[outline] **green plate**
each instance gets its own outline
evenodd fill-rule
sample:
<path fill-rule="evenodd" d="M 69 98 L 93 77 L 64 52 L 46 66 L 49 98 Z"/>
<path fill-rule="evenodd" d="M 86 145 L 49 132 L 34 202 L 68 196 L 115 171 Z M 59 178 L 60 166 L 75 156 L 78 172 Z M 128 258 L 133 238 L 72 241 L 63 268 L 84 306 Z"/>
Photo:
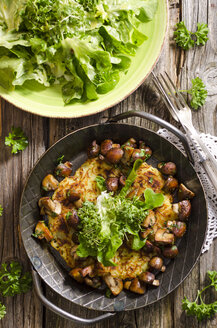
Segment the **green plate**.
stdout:
<path fill-rule="evenodd" d="M 0 95 L 9 102 L 24 110 L 38 115 L 57 118 L 69 118 L 80 117 L 95 114 L 111 107 L 118 103 L 128 96 L 140 86 L 153 68 L 162 50 L 163 45 L 167 29 L 168 17 L 168 4 L 167 0 L 159 0 L 158 10 L 153 21 L 147 24 L 144 24 L 144 32 L 149 38 L 138 50 L 136 55 L 133 59 L 129 70 L 127 74 L 122 76 L 118 85 L 112 91 L 107 94 L 100 96 L 98 100 L 84 104 L 64 105 L 61 94 L 60 88 L 56 86 L 54 87 L 46 88 L 33 81 L 26 82 L 22 87 L 18 87 L 12 92 L 8 92 L 1 88 L 0 89 Z"/>

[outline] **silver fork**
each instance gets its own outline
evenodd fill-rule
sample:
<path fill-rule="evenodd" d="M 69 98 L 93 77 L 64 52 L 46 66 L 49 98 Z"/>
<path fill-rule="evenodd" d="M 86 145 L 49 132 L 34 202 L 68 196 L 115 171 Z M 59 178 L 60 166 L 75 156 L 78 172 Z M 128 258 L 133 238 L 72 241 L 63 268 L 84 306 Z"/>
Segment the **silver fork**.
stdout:
<path fill-rule="evenodd" d="M 180 123 L 185 131 L 186 134 L 193 144 L 194 144 L 195 148 L 199 155 L 200 161 L 203 167 L 215 189 L 217 192 L 217 161 L 211 153 L 200 137 L 200 136 L 194 127 L 192 121 L 192 112 L 181 93 L 178 90 L 171 79 L 166 72 L 163 74 L 161 74 L 157 77 L 152 71 L 153 80 L 156 87 L 161 94 L 166 105 L 174 119 Z M 201 148 L 202 152 L 197 148 L 199 147 L 195 144 L 195 140 Z"/>

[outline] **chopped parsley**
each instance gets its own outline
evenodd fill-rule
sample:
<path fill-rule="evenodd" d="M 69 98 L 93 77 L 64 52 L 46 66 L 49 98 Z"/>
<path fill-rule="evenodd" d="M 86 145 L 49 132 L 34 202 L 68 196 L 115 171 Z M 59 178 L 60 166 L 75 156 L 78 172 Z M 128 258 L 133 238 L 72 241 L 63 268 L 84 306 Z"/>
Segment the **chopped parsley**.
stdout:
<path fill-rule="evenodd" d="M 28 143 L 28 139 L 20 127 L 17 128 L 13 127 L 8 137 L 5 137 L 5 145 L 12 147 L 11 152 L 12 154 L 16 154 L 20 151 L 24 150 L 27 147 Z"/>
<path fill-rule="evenodd" d="M 200 107 L 203 106 L 206 100 L 207 96 L 207 92 L 206 87 L 202 80 L 198 77 L 194 78 L 196 79 L 192 79 L 192 87 L 188 90 L 180 90 L 180 92 L 185 92 L 191 95 L 191 100 L 190 104 L 192 108 L 196 110 Z"/>
<path fill-rule="evenodd" d="M 66 220 L 68 220 L 71 215 L 72 215 L 74 214 L 70 211 L 68 211 L 66 215 Z"/>

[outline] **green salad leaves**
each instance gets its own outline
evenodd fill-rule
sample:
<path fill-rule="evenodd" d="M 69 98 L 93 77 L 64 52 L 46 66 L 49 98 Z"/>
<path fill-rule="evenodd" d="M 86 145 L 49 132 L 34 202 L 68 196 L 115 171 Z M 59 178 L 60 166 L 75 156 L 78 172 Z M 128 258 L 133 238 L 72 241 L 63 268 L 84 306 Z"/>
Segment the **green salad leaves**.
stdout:
<path fill-rule="evenodd" d="M 46 87 L 57 84 L 61 86 L 63 99 L 65 104 L 76 101 L 83 102 L 97 99 L 99 94 L 107 93 L 114 88 L 119 81 L 121 72 L 125 73 L 129 68 L 131 61 L 130 57 L 135 55 L 137 48 L 148 38 L 140 30 L 140 25 L 153 19 L 157 8 L 158 0 L 33 0 L 2 0 L 0 4 L 0 85 L 8 90 L 12 90 L 17 86 L 22 85 L 29 80 L 34 80 Z"/>
<path fill-rule="evenodd" d="M 139 232 L 141 229 L 141 224 L 148 214 L 147 210 L 161 206 L 163 204 L 164 198 L 163 194 L 157 194 L 152 190 L 147 188 L 144 193 L 144 197 L 145 201 L 141 201 L 136 198 L 131 199 L 126 197 L 128 191 L 136 176 L 136 171 L 141 164 L 141 160 L 137 160 L 127 180 L 129 183 L 127 188 L 123 187 L 119 194 L 114 196 L 104 191 L 98 197 L 96 205 L 92 202 L 86 201 L 78 211 L 78 215 L 80 219 L 79 234 L 79 245 L 76 253 L 81 257 L 93 256 L 94 257 L 105 266 L 115 266 L 115 264 L 112 260 L 116 252 L 123 242 L 124 238 L 128 238 L 127 236 L 131 235 L 132 239 L 132 249 L 137 250 L 141 249 L 145 244 L 147 240 L 140 240 Z M 97 179 L 97 186 L 102 186 L 103 179 Z"/>

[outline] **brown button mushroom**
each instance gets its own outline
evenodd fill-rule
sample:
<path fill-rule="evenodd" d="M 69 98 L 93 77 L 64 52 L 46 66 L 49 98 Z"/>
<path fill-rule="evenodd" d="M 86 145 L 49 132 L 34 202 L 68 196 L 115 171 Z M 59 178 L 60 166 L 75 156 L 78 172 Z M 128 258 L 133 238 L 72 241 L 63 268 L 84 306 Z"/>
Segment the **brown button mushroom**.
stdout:
<path fill-rule="evenodd" d="M 175 191 L 176 188 L 178 188 L 178 183 L 177 178 L 176 180 L 173 176 L 169 176 L 165 182 L 164 187 L 165 188 L 163 188 L 166 193 L 170 193 Z"/>
<path fill-rule="evenodd" d="M 121 161 L 124 165 L 129 165 L 131 162 L 131 158 L 134 151 L 134 148 L 129 146 L 125 146 L 123 149 L 124 153 L 122 158 Z"/>
<path fill-rule="evenodd" d="M 173 221 L 172 220 L 173 224 L 171 228 L 171 230 L 176 237 L 180 238 L 185 234 L 186 230 L 186 224 L 184 222 L 178 221 Z"/>
<path fill-rule="evenodd" d="M 69 275 L 73 277 L 77 282 L 82 283 L 84 282 L 84 279 L 81 274 L 82 268 L 76 268 L 72 269 L 69 273 Z"/>
<path fill-rule="evenodd" d="M 109 150 L 112 149 L 113 144 L 112 140 L 108 139 L 107 139 L 103 141 L 100 146 L 100 151 L 102 155 L 106 155 Z"/>
<path fill-rule="evenodd" d="M 124 284 L 124 289 L 130 290 L 129 289 L 131 284 L 131 281 L 127 280 L 129 281 L 125 281 Z"/>
<path fill-rule="evenodd" d="M 183 184 L 180 184 L 178 192 L 178 199 L 181 200 L 192 199 L 195 195 L 196 194 L 189 189 Z"/>
<path fill-rule="evenodd" d="M 58 176 L 66 177 L 70 175 L 72 171 L 72 164 L 68 161 L 64 163 L 61 163 L 57 166 L 55 170 L 55 174 Z"/>
<path fill-rule="evenodd" d="M 174 235 L 167 230 L 169 229 L 163 228 L 159 229 L 158 229 L 155 234 L 155 242 L 157 242 L 159 244 L 164 245 L 169 244 L 173 244 L 174 242 Z"/>
<path fill-rule="evenodd" d="M 162 162 L 158 164 L 158 168 L 162 174 L 174 176 L 173 175 L 177 174 L 176 173 L 176 164 L 172 162 L 168 162 L 166 163 Z"/>
<path fill-rule="evenodd" d="M 140 282 L 138 278 L 134 278 L 131 283 L 129 289 L 131 291 L 135 293 L 142 294 L 144 294 L 146 290 L 145 286 L 141 283 L 143 282 Z"/>
<path fill-rule="evenodd" d="M 123 283 L 122 279 L 118 278 L 115 278 L 109 273 L 105 275 L 104 276 L 103 278 L 105 282 L 111 291 L 113 295 L 117 296 L 123 289 Z"/>
<path fill-rule="evenodd" d="M 69 189 L 68 191 L 67 189 L 66 196 L 66 197 L 69 202 L 73 202 L 78 201 L 81 197 L 81 196 L 80 192 L 77 191 L 73 189 Z"/>
<path fill-rule="evenodd" d="M 100 147 L 96 142 L 96 140 L 94 140 L 88 148 L 87 153 L 89 158 L 92 158 L 97 157 L 100 151 Z"/>
<path fill-rule="evenodd" d="M 106 159 L 109 163 L 114 164 L 115 164 L 119 163 L 122 157 L 123 157 L 124 151 L 120 148 L 113 148 L 109 150 L 106 154 Z"/>
<path fill-rule="evenodd" d="M 119 180 L 117 177 L 109 177 L 111 178 L 107 178 L 106 181 L 106 189 L 110 192 L 116 192 L 118 190 L 118 186 Z"/>
<path fill-rule="evenodd" d="M 53 238 L 53 236 L 51 232 L 47 226 L 46 225 L 44 221 L 39 221 L 36 226 L 34 234 L 34 238 L 35 237 L 39 239 L 43 239 L 45 238 L 48 242 L 52 240 Z"/>
<path fill-rule="evenodd" d="M 77 211 L 76 210 L 73 210 L 69 211 L 66 215 L 66 219 L 69 226 L 76 228 L 78 226 L 79 222 L 79 218 L 77 214 Z"/>
<path fill-rule="evenodd" d="M 191 213 L 191 204 L 189 200 L 184 200 L 178 203 L 178 218 L 182 221 L 186 221 L 189 217 Z"/>
<path fill-rule="evenodd" d="M 155 269 L 157 270 L 161 270 L 163 266 L 163 262 L 162 258 L 158 257 L 153 257 L 149 262 L 150 267 Z"/>
<path fill-rule="evenodd" d="M 145 272 L 144 272 L 139 275 L 139 278 L 142 282 L 152 285 L 152 284 L 155 279 L 155 275 L 152 273 L 147 271 Z"/>
<path fill-rule="evenodd" d="M 175 258 L 178 254 L 178 249 L 176 245 L 174 245 L 170 247 L 165 247 L 163 251 L 163 256 L 167 258 Z"/>
<path fill-rule="evenodd" d="M 78 210 L 80 208 L 83 206 L 83 202 L 82 199 L 78 199 L 80 200 L 74 201 L 74 204 Z"/>
<path fill-rule="evenodd" d="M 59 183 L 52 174 L 48 174 L 43 180 L 42 182 L 42 186 L 45 191 L 56 190 L 58 187 Z"/>

